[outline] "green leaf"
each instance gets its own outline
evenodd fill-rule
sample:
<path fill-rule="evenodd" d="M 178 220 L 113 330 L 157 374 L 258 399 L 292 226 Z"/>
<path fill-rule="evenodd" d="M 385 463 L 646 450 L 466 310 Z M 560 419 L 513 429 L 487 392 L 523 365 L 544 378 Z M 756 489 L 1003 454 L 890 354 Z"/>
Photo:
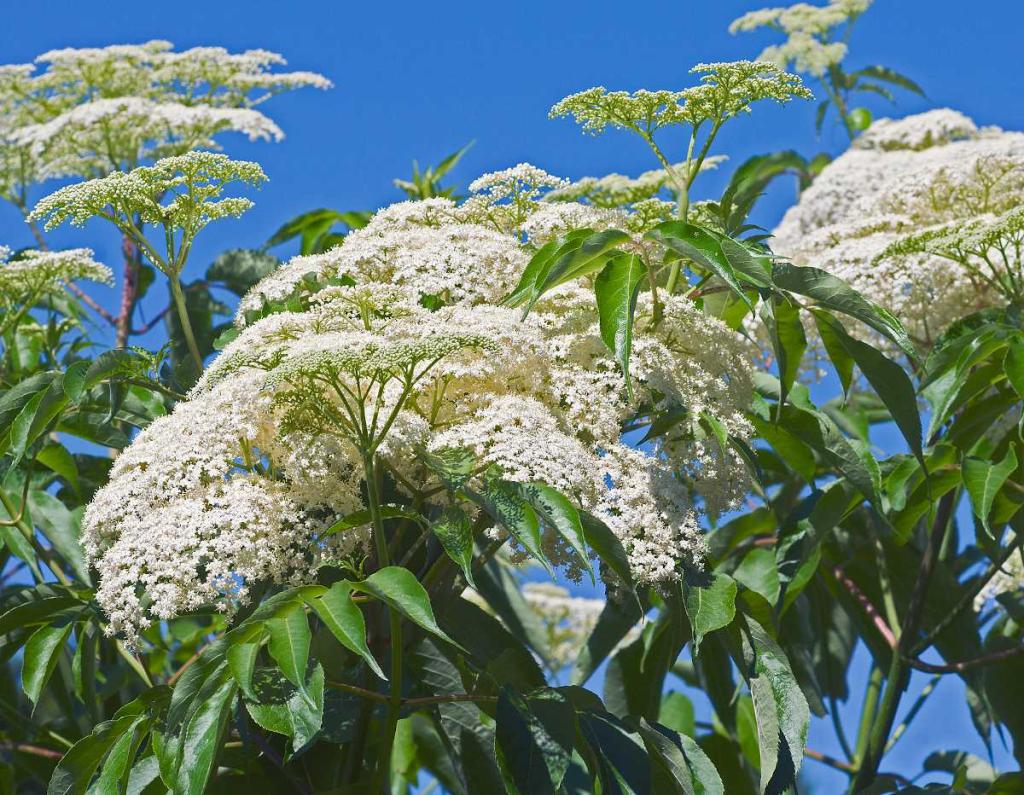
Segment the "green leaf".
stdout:
<path fill-rule="evenodd" d="M 645 235 L 658 241 L 676 253 L 691 260 L 701 268 L 714 274 L 727 284 L 752 310 L 754 308 L 738 280 L 736 271 L 724 252 L 718 238 L 709 231 L 701 227 L 680 221 L 668 221 L 660 224 Z"/>
<path fill-rule="evenodd" d="M 448 507 L 439 518 L 430 523 L 431 532 L 437 537 L 446 553 L 460 568 L 468 583 L 475 587 L 474 579 L 472 571 L 473 550 L 472 524 L 468 514 L 456 507 Z"/>
<path fill-rule="evenodd" d="M 62 378 L 62 386 L 67 399 L 74 404 L 79 404 L 87 389 L 87 374 L 92 363 L 83 359 L 68 366 Z"/>
<path fill-rule="evenodd" d="M 779 375 L 780 387 L 779 407 L 784 404 L 789 391 L 797 377 L 807 343 L 799 308 L 784 296 L 773 295 L 771 302 L 762 303 L 762 314 L 769 327 Z"/>
<path fill-rule="evenodd" d="M 594 627 L 587 639 L 576 660 L 571 679 L 572 684 L 583 685 L 644 616 L 638 601 L 632 600 L 614 600 L 608 599 L 605 603 Z"/>
<path fill-rule="evenodd" d="M 989 519 L 994 501 L 997 494 L 1018 466 L 1018 461 L 1014 448 L 1010 446 L 1002 460 L 996 464 L 989 460 L 970 457 L 964 459 L 962 465 L 962 477 L 975 514 L 981 521 L 984 528 L 991 534 Z"/>
<path fill-rule="evenodd" d="M 818 322 L 815 315 L 817 329 L 826 352 L 835 369 L 841 384 L 844 396 L 849 394 L 852 381 L 853 371 L 855 364 L 853 357 L 848 353 L 840 338 L 834 329 L 833 324 Z"/>
<path fill-rule="evenodd" d="M 281 263 L 277 257 L 260 250 L 244 249 L 234 249 L 221 252 L 207 270 L 206 281 L 221 282 L 236 295 L 242 296 L 259 281 L 279 267 Z"/>
<path fill-rule="evenodd" d="M 78 468 L 74 458 L 63 444 L 56 443 L 44 445 L 35 456 L 36 461 L 45 466 L 66 480 L 77 496 L 81 496 L 81 485 L 79 481 Z"/>
<path fill-rule="evenodd" d="M 317 664 L 310 670 L 308 678 L 300 689 L 283 680 L 272 671 L 265 669 L 258 672 L 254 681 L 252 697 L 247 697 L 245 706 L 253 720 L 264 729 L 287 736 L 292 739 L 295 751 L 306 745 L 319 733 L 323 722 L 325 677 L 322 666 Z"/>
<path fill-rule="evenodd" d="M 616 574 L 622 583 L 629 587 L 633 587 L 633 580 L 627 554 L 620 540 L 608 526 L 598 518 L 585 511 L 578 511 L 586 540 L 590 547 L 610 570 Z"/>
<path fill-rule="evenodd" d="M 175 792 L 184 795 L 202 795 L 206 790 L 207 782 L 212 772 L 216 758 L 221 746 L 221 738 L 231 715 L 237 686 L 233 677 L 224 669 L 216 682 L 218 686 L 210 694 L 208 698 L 201 699 L 184 728 L 181 736 L 180 759 L 177 772 Z"/>
<path fill-rule="evenodd" d="M 487 477 L 480 492 L 464 487 L 466 495 L 486 511 L 494 520 L 508 531 L 524 549 L 542 565 L 550 576 L 554 577 L 553 569 L 541 546 L 541 527 L 539 519 L 533 508 L 520 494 L 521 484 L 502 480 L 495 477 Z"/>
<path fill-rule="evenodd" d="M 373 518 L 369 509 L 361 509 L 345 516 L 335 522 L 321 533 L 325 537 L 360 527 L 371 523 Z M 392 505 L 382 505 L 379 510 L 383 520 L 399 518 L 412 520 L 420 524 L 425 524 L 425 518 L 420 513 Z"/>
<path fill-rule="evenodd" d="M 630 239 L 628 234 L 619 230 L 611 229 L 596 232 L 588 230 L 576 230 L 584 234 L 570 233 L 565 242 L 540 270 L 524 310 L 524 315 L 529 313 L 533 306 L 545 292 L 565 283 L 602 269 L 609 258 L 615 254 L 613 247 Z"/>
<path fill-rule="evenodd" d="M 693 702 L 685 694 L 672 690 L 663 697 L 658 717 L 659 723 L 675 732 L 693 737 L 696 731 L 695 722 L 695 712 Z"/>
<path fill-rule="evenodd" d="M 743 585 L 764 597 L 773 607 L 779 599 L 781 588 L 778 570 L 776 564 L 776 554 L 771 549 L 755 548 L 746 553 L 733 575 Z"/>
<path fill-rule="evenodd" d="M 594 286 L 599 316 L 601 336 L 606 345 L 614 354 L 626 381 L 627 391 L 631 391 L 629 375 L 629 361 L 632 343 L 634 316 L 640 287 L 647 274 L 647 267 L 638 255 L 630 253 L 617 256 L 611 259 L 595 280 Z"/>
<path fill-rule="evenodd" d="M 301 237 L 301 255 L 319 253 L 323 250 L 324 242 L 333 227 L 337 224 L 345 225 L 350 229 L 357 229 L 365 226 L 372 214 L 358 211 L 348 211 L 344 212 L 325 208 L 321 208 L 300 214 L 280 227 L 264 245 L 264 248 L 271 248 L 296 237 Z"/>
<path fill-rule="evenodd" d="M 532 696 L 528 702 L 510 688 L 506 687 L 501 690 L 497 704 L 495 740 L 499 763 L 505 777 L 513 783 L 513 791 L 525 795 L 555 795 L 569 766 L 575 732 L 573 709 L 564 696 L 551 689 Z"/>
<path fill-rule="evenodd" d="M 652 766 L 652 783 L 654 792 L 676 795 L 695 795 L 695 788 L 692 776 L 677 737 L 673 737 L 673 733 L 661 727 L 653 727 L 642 717 L 639 722 L 638 729 L 651 758 Z"/>
<path fill-rule="evenodd" d="M 287 679 L 298 687 L 302 687 L 305 679 L 311 636 L 304 608 L 301 604 L 291 603 L 266 622 L 269 638 L 268 649 L 272 658 L 277 662 Z"/>
<path fill-rule="evenodd" d="M 685 585 L 685 608 L 692 627 L 694 652 L 697 653 L 701 642 L 705 635 L 729 625 L 735 616 L 735 602 L 737 591 L 736 582 L 727 574 L 713 574 L 711 580 L 706 586 L 689 584 Z"/>
<path fill-rule="evenodd" d="M 917 458 L 924 467 L 922 444 L 922 427 L 916 403 L 916 390 L 903 368 L 889 359 L 874 347 L 850 337 L 835 318 L 825 312 L 815 311 L 814 316 L 819 328 L 826 325 L 846 352 L 855 362 L 888 409 L 894 421 Z"/>
<path fill-rule="evenodd" d="M 244 640 L 233 639 L 226 652 L 229 668 L 243 693 L 248 697 L 252 697 L 251 686 L 257 658 L 263 642 L 264 628 L 260 626 L 252 627 L 247 633 Z"/>
<path fill-rule="evenodd" d="M 98 767 L 111 749 L 126 732 L 134 729 L 137 723 L 145 719 L 133 714 L 97 724 L 91 733 L 76 743 L 59 761 L 51 777 L 46 795 L 84 795 Z"/>
<path fill-rule="evenodd" d="M 21 677 L 23 690 L 35 706 L 37 704 L 42 690 L 53 673 L 74 625 L 69 621 L 61 625 L 44 626 L 35 631 L 28 640 L 24 648 L 24 659 Z"/>
<path fill-rule="evenodd" d="M 809 725 L 810 713 L 807 702 L 782 649 L 755 620 L 747 618 L 746 625 L 754 657 L 753 674 L 749 680 L 757 721 L 761 764 L 761 790 L 766 793 L 780 793 L 793 783 L 800 768 Z"/>
<path fill-rule="evenodd" d="M 610 714 L 581 713 L 579 717 L 581 733 L 593 750 L 603 795 L 645 795 L 651 791 L 650 765 L 644 745 L 636 735 L 628 731 L 622 723 Z"/>
<path fill-rule="evenodd" d="M 80 541 L 80 528 L 84 507 L 69 511 L 62 501 L 47 492 L 36 489 L 29 492 L 29 507 L 33 522 L 38 526 L 54 548 L 71 568 L 79 580 L 87 585 L 91 582 L 89 570 Z"/>
<path fill-rule="evenodd" d="M 925 97 L 923 89 L 914 81 L 891 68 L 879 65 L 872 65 L 851 73 L 850 78 L 867 77 L 887 82 L 905 89 L 920 96 Z"/>
<path fill-rule="evenodd" d="M 688 736 L 682 734 L 679 739 L 697 787 L 697 795 L 725 795 L 725 789 L 721 778 L 712 761 L 696 742 Z"/>
<path fill-rule="evenodd" d="M 582 566 L 594 582 L 594 574 L 590 561 L 586 543 L 586 536 L 579 512 L 565 496 L 553 488 L 541 483 L 533 483 L 520 487 L 520 492 L 536 511 L 545 524 L 563 538 L 573 550 Z"/>
<path fill-rule="evenodd" d="M 464 448 L 449 448 L 436 452 L 421 452 L 419 456 L 426 466 L 438 476 L 447 489 L 454 492 L 462 488 L 472 474 L 476 466 L 475 456 L 471 450 Z"/>
<path fill-rule="evenodd" d="M 351 585 L 343 581 L 336 584 L 320 596 L 307 596 L 306 601 L 335 637 L 343 646 L 361 657 L 378 677 L 383 680 L 387 678 L 372 654 L 367 644 L 365 621 L 361 610 L 351 598 Z"/>
<path fill-rule="evenodd" d="M 350 583 L 352 588 L 374 596 L 413 622 L 437 637 L 459 648 L 462 648 L 438 626 L 430 601 L 429 595 L 412 572 L 402 567 L 392 566 L 380 569 L 361 582 Z"/>
<path fill-rule="evenodd" d="M 789 263 L 776 262 L 773 267 L 773 278 L 777 287 L 813 299 L 823 308 L 842 313 L 859 320 L 895 342 L 913 361 L 917 359 L 916 350 L 900 321 L 885 309 L 870 302 L 839 278 L 825 271 L 807 266 L 796 266 Z"/>
<path fill-rule="evenodd" d="M 510 307 L 517 307 L 527 301 L 535 288 L 539 277 L 547 269 L 561 248 L 566 245 L 567 241 L 575 237 L 584 237 L 589 234 L 589 230 L 576 230 L 568 235 L 551 240 L 534 253 L 523 272 L 517 285 L 510 294 L 501 301 L 502 305 Z"/>

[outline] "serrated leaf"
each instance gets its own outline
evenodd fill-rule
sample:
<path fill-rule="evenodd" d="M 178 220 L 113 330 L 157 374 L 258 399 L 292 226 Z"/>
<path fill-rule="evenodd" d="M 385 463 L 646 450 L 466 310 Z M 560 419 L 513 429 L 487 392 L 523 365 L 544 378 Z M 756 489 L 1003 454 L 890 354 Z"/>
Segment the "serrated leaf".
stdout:
<path fill-rule="evenodd" d="M 402 567 L 392 566 L 380 569 L 361 582 L 350 583 L 352 588 L 374 596 L 413 622 L 437 637 L 459 648 L 459 644 L 444 632 L 437 624 L 428 594 L 412 572 Z"/>
<path fill-rule="evenodd" d="M 351 585 L 346 582 L 338 582 L 320 596 L 307 596 L 306 601 L 342 645 L 361 657 L 378 677 L 383 680 L 387 678 L 367 646 L 365 620 L 360 609 L 350 597 Z"/>
<path fill-rule="evenodd" d="M 447 555 L 457 564 L 470 585 L 475 587 L 472 569 L 473 557 L 473 547 L 472 524 L 468 515 L 459 508 L 451 507 L 443 512 L 440 517 L 430 523 L 430 530 L 440 542 Z"/>
<path fill-rule="evenodd" d="M 724 253 L 717 237 L 709 231 L 698 226 L 680 221 L 668 221 L 660 224 L 645 235 L 658 241 L 677 254 L 687 257 L 703 269 L 716 275 L 730 287 L 734 293 L 752 309 L 752 305 L 737 277 L 736 271 Z"/>
<path fill-rule="evenodd" d="M 50 625 L 41 627 L 33 633 L 25 644 L 23 665 L 21 676 L 23 689 L 33 704 L 37 704 L 40 694 L 54 671 L 74 625 L 70 621 L 62 625 Z"/>
<path fill-rule="evenodd" d="M 541 546 L 541 526 L 537 515 L 532 506 L 520 495 L 520 484 L 493 477 L 487 477 L 479 492 L 468 488 L 464 489 L 468 497 L 482 508 L 499 524 L 508 531 L 525 550 L 544 567 L 550 576 L 554 577 L 553 568 Z"/>
<path fill-rule="evenodd" d="M 268 650 L 271 656 L 279 665 L 286 678 L 298 687 L 302 687 L 305 679 L 311 636 L 304 608 L 301 604 L 292 602 L 265 623 L 269 636 Z"/>
<path fill-rule="evenodd" d="M 900 321 L 883 308 L 870 302 L 842 280 L 826 271 L 807 266 L 799 266 L 777 261 L 773 267 L 773 278 L 777 287 L 813 299 L 823 308 L 842 313 L 859 320 L 895 342 L 913 361 L 917 358 L 916 350 Z"/>
<path fill-rule="evenodd" d="M 773 606 L 777 603 L 781 590 L 779 574 L 776 564 L 776 553 L 768 549 L 755 548 L 745 554 L 740 564 L 733 573 L 734 578 L 749 589 L 761 595 Z"/>
<path fill-rule="evenodd" d="M 922 426 L 916 403 L 916 390 L 903 368 L 888 358 L 876 348 L 851 337 L 833 317 L 823 312 L 815 311 L 814 315 L 819 327 L 827 326 L 846 352 L 855 362 L 883 402 L 916 457 L 925 467 L 922 445 Z"/>
<path fill-rule="evenodd" d="M 93 731 L 68 750 L 56 765 L 48 786 L 47 795 L 85 795 L 94 774 L 102 761 L 121 737 L 143 719 L 136 715 L 127 715 L 116 719 L 97 724 Z"/>
<path fill-rule="evenodd" d="M 995 498 L 1012 473 L 1017 469 L 1018 461 L 1014 448 L 1010 446 L 1002 460 L 997 463 L 984 459 L 969 457 L 965 458 L 961 467 L 964 486 L 967 490 L 975 514 L 980 520 L 985 530 L 991 534 L 989 519 Z"/>
<path fill-rule="evenodd" d="M 537 512 L 547 526 L 563 538 L 576 554 L 578 560 L 594 582 L 594 575 L 588 553 L 586 536 L 579 512 L 565 496 L 549 486 L 539 483 L 533 483 L 520 487 L 520 492 Z"/>
<path fill-rule="evenodd" d="M 694 652 L 698 652 L 700 644 L 705 635 L 729 625 L 735 616 L 735 600 L 737 592 L 737 586 L 733 578 L 725 574 L 714 574 L 707 585 L 695 585 L 687 583 L 685 587 L 685 608 L 692 627 Z"/>
<path fill-rule="evenodd" d="M 569 766 L 574 736 L 573 709 L 563 696 L 555 691 L 544 691 L 527 701 L 509 687 L 500 692 L 497 706 L 495 739 L 499 762 L 504 775 L 513 783 L 514 790 L 522 795 L 555 795 Z"/>
<path fill-rule="evenodd" d="M 594 287 L 599 316 L 599 322 L 602 339 L 612 352 L 621 369 L 627 385 L 627 391 L 631 391 L 629 375 L 629 362 L 632 346 L 634 316 L 640 287 L 647 274 L 647 267 L 639 256 L 633 253 L 617 255 L 607 263 L 594 282 Z"/>

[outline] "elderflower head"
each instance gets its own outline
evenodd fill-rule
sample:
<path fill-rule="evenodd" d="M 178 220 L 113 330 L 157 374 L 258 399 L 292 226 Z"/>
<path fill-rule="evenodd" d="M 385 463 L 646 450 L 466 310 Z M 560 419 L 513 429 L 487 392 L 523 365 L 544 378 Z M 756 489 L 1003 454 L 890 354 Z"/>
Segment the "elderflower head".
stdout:
<path fill-rule="evenodd" d="M 96 100 L 78 105 L 46 122 L 24 126 L 11 134 L 14 143 L 28 148 L 32 156 L 42 164 L 39 175 L 41 179 L 80 175 L 103 174 L 140 161 L 176 155 L 198 148 L 215 147 L 214 135 L 227 131 L 242 133 L 251 141 L 279 141 L 284 137 L 280 128 L 260 112 L 247 108 L 216 107 L 155 101 L 137 97 L 120 97 Z M 130 158 L 119 153 L 132 153 Z"/>
<path fill-rule="evenodd" d="M 67 221 L 79 227 L 92 217 L 99 216 L 124 223 L 137 214 L 144 223 L 154 223 L 186 231 L 191 238 L 211 221 L 230 216 L 237 217 L 252 207 L 252 201 L 242 198 L 219 198 L 228 185 L 237 182 L 257 186 L 267 179 L 259 164 L 247 161 L 235 161 L 220 153 L 193 151 L 182 155 L 161 159 L 151 166 L 137 168 L 129 172 L 115 172 L 106 176 L 66 186 L 40 200 L 29 216 L 29 220 L 44 220 L 46 229 L 52 229 Z"/>
<path fill-rule="evenodd" d="M 553 671 L 557 672 L 573 665 L 583 650 L 605 606 L 605 600 L 572 596 L 568 590 L 552 583 L 528 582 L 522 585 L 522 595 L 527 604 L 540 620 L 545 633 L 546 647 L 546 661 Z M 633 640 L 637 634 L 634 628 L 618 645 L 620 646 Z"/>
<path fill-rule="evenodd" d="M 1024 554 L 1019 547 L 1002 566 L 975 598 L 974 605 L 975 610 L 979 611 L 1001 594 L 1014 594 L 1024 589 Z"/>
<path fill-rule="evenodd" d="M 33 300 L 41 295 L 56 290 L 73 281 L 86 280 L 108 285 L 113 284 L 113 275 L 109 268 L 95 261 L 93 251 L 83 248 L 60 251 L 43 251 L 31 250 L 20 252 L 18 259 L 10 260 L 10 249 L 0 247 L 0 304 L 8 306 L 27 300 Z"/>
<path fill-rule="evenodd" d="M 605 87 L 595 87 L 569 96 L 554 105 L 549 114 L 552 119 L 571 115 L 588 133 L 599 134 L 608 126 L 633 130 L 647 137 L 665 126 L 686 125 L 694 127 L 707 120 L 719 124 L 740 113 L 749 111 L 753 103 L 763 100 L 785 103 L 795 98 L 808 99 L 814 97 L 796 75 L 788 74 L 775 65 L 767 62 L 737 61 L 699 64 L 690 69 L 690 73 L 700 75 L 698 85 L 678 91 L 661 91 L 609 92 Z"/>
<path fill-rule="evenodd" d="M 332 84 L 323 77 L 309 72 L 275 72 L 286 61 L 277 54 L 259 49 L 235 54 L 218 47 L 199 47 L 176 53 L 168 42 L 153 41 L 142 44 L 48 51 L 35 60 L 43 69 L 31 65 L 0 67 L 0 106 L 5 121 L 0 122 L 0 149 L 6 162 L 20 166 L 0 187 L 8 197 L 16 198 L 13 188 L 51 177 L 70 176 L 96 177 L 114 171 L 133 169 L 144 161 L 184 153 L 195 148 L 214 148 L 218 134 L 234 130 L 254 140 L 281 140 L 282 132 L 268 117 L 253 108 L 278 93 L 303 87 L 328 88 Z"/>
<path fill-rule="evenodd" d="M 362 485 L 366 457 L 373 454 L 392 475 L 397 494 L 414 499 L 429 519 L 451 508 L 451 494 L 424 458 L 463 454 L 475 462 L 466 488 L 481 490 L 496 477 L 523 485 L 544 482 L 603 520 L 620 539 L 636 579 L 649 584 L 677 580 L 686 566 L 702 564 L 706 552 L 698 521 L 735 503 L 746 474 L 742 463 L 715 447 L 705 431 L 705 417 L 739 437 L 751 436 L 743 414 L 752 399 L 750 364 L 741 338 L 681 297 L 666 302 L 663 322 L 650 329 L 647 298 L 639 305 L 630 393 L 602 337 L 588 284 L 570 281 L 543 297 L 528 316 L 498 303 L 516 282 L 530 255 L 517 237 L 449 216 L 450 204 L 435 204 L 428 214 L 406 207 L 386 209 L 334 250 L 294 260 L 256 285 L 239 310 L 239 331 L 172 415 L 146 429 L 116 463 L 111 479 L 89 507 L 82 527 L 86 548 L 102 579 L 99 598 L 115 629 L 131 636 L 148 622 L 208 602 L 229 610 L 244 600 L 253 581 L 307 582 L 324 562 L 341 560 L 357 568 L 372 549 L 367 526 L 325 537 L 323 530 L 339 518 L 365 508 Z M 622 440 L 623 423 L 654 406 L 682 410 L 679 424 L 638 451 Z M 572 579 L 583 575 L 583 564 L 561 536 L 544 526 L 540 546 Z M 473 509 L 480 533 L 509 542 L 516 561 L 528 557 L 513 537 Z M 240 508 L 230 524 L 228 507 L 237 487 Z M 218 554 L 215 568 L 203 563 Z"/>
<path fill-rule="evenodd" d="M 832 67 L 840 63 L 846 55 L 848 46 L 842 41 L 833 40 L 834 30 L 863 14 L 871 4 L 871 0 L 831 0 L 826 6 L 816 6 L 806 3 L 798 3 L 789 7 L 766 8 L 749 12 L 732 22 L 729 27 L 729 33 L 748 32 L 767 27 L 785 34 L 787 38 L 784 44 L 769 46 L 761 54 L 758 60 L 775 63 L 781 68 L 794 67 L 798 71 L 821 77 Z"/>
<path fill-rule="evenodd" d="M 797 263 L 823 268 L 845 280 L 869 299 L 890 309 L 901 319 L 916 342 L 927 348 L 951 322 L 969 313 L 1005 302 L 1005 296 L 974 271 L 980 243 L 986 230 L 1014 235 L 1012 215 L 996 220 L 1019 205 L 1024 195 L 1024 134 L 992 128 L 977 129 L 970 120 L 951 110 L 938 110 L 891 122 L 879 121 L 847 151 L 826 167 L 774 231 L 773 250 Z M 951 244 L 961 247 L 970 256 L 949 258 Z"/>

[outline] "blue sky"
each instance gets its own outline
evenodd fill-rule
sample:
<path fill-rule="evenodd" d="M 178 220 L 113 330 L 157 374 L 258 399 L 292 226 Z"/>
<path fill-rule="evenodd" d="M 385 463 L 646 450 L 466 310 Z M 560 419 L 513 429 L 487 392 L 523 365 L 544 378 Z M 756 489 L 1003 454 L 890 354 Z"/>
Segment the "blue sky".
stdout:
<path fill-rule="evenodd" d="M 408 175 L 412 159 L 432 163 L 472 139 L 477 142 L 453 176 L 463 185 L 480 173 L 527 160 L 567 178 L 617 172 L 635 174 L 655 166 L 644 145 L 624 135 L 583 136 L 572 122 L 547 120 L 548 107 L 564 95 L 596 84 L 618 89 L 682 87 L 691 83 L 686 71 L 697 62 L 754 57 L 772 38 L 771 34 L 728 35 L 728 21 L 760 4 L 754 0 L 624 2 L 378 2 L 177 0 L 173 3 L 64 0 L 13 3 L 5 2 L 1 61 L 21 63 L 50 48 L 170 39 L 179 47 L 214 44 L 234 50 L 259 47 L 283 52 L 293 68 L 320 71 L 337 84 L 331 92 L 304 91 L 275 99 L 264 108 L 288 133 L 284 143 L 271 146 L 224 138 L 229 154 L 260 161 L 271 180 L 256 196 L 256 207 L 243 220 L 219 222 L 198 242 L 190 270 L 197 276 L 224 247 L 260 245 L 285 219 L 312 208 L 372 209 L 399 198 L 390 179 Z M 909 113 L 936 106 L 952 106 L 982 123 L 1022 129 L 1019 81 L 1022 65 L 1017 32 L 1024 18 L 1020 0 L 881 0 L 859 23 L 852 45 L 850 65 L 885 64 L 915 78 L 927 90 L 927 100 L 901 93 L 898 107 L 890 110 L 884 101 L 866 103 L 879 115 Z M 806 153 L 840 149 L 845 135 L 833 126 L 818 141 L 813 133 L 813 104 L 762 108 L 727 128 L 715 149 L 738 163 L 753 154 L 790 147 Z M 939 689 L 896 750 L 890 767 L 914 773 L 927 750 L 954 747 L 982 750 L 969 724 L 960 686 L 951 676 Z M 89 245 L 109 264 L 117 264 L 118 240 L 101 227 L 60 231 L 52 238 L 58 246 Z M 31 243 L 16 211 L 4 206 L 0 210 L 0 241 L 16 248 Z M 758 220 L 770 228 L 792 198 L 791 186 L 779 186 L 759 210 Z M 813 728 L 810 744 L 823 752 L 838 752 L 825 726 Z M 807 762 L 822 793 L 840 785 L 814 762 Z M 698 183 L 697 193 L 714 194 L 729 168 Z M 113 290 L 100 299 L 113 308 Z M 911 694 L 923 683 L 916 676 Z"/>

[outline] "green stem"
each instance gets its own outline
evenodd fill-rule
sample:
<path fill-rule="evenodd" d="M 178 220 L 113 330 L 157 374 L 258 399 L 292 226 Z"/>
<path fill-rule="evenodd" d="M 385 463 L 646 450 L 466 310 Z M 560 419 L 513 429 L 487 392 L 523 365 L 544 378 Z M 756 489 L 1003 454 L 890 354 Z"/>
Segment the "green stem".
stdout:
<path fill-rule="evenodd" d="M 389 610 L 390 626 L 390 646 L 391 654 L 390 689 L 386 722 L 379 749 L 379 753 L 371 791 L 375 795 L 390 791 L 390 762 L 402 701 L 402 658 L 403 654 L 402 621 L 400 614 L 394 610 Z M 383 520 L 380 509 L 380 496 L 376 469 L 373 455 L 364 455 L 364 471 L 367 488 L 367 500 L 372 521 L 378 568 L 390 566 L 390 554 L 384 532 Z"/>
<path fill-rule="evenodd" d="M 861 708 L 861 716 L 853 759 L 854 764 L 858 764 L 865 754 L 872 724 L 877 710 L 883 677 L 881 667 L 873 663 Z"/>
<path fill-rule="evenodd" d="M 176 275 L 171 275 L 169 279 L 170 288 L 184 336 L 188 347 L 197 369 L 197 374 L 201 374 L 204 368 L 203 358 L 199 351 L 188 314 L 185 298 L 180 281 Z"/>
<path fill-rule="evenodd" d="M 858 771 L 851 784 L 850 792 L 855 793 L 870 785 L 874 780 L 889 741 L 895 718 L 903 693 L 907 686 L 911 669 L 905 658 L 918 632 L 929 584 L 954 510 L 960 494 L 959 489 L 954 489 L 943 496 L 939 503 L 928 539 L 915 585 L 904 618 L 896 646 L 893 650 L 885 687 Z"/>

